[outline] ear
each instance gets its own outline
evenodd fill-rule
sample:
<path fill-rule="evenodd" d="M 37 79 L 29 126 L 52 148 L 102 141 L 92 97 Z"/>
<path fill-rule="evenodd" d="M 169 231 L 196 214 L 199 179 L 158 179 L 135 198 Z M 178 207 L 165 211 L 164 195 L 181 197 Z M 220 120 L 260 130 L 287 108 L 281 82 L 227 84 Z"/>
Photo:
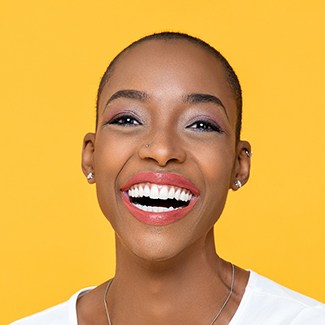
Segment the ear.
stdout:
<path fill-rule="evenodd" d="M 234 166 L 234 170 L 232 179 L 232 183 L 230 185 L 230 189 L 231 187 L 234 191 L 239 189 L 235 182 L 240 180 L 241 185 L 243 185 L 248 181 L 250 173 L 251 161 L 252 152 L 251 149 L 249 142 L 245 141 L 239 141 L 237 145 L 236 152 L 236 158 Z"/>
<path fill-rule="evenodd" d="M 87 178 L 89 183 L 91 184 L 95 183 L 95 178 L 94 161 L 95 141 L 95 133 L 90 133 L 86 134 L 83 141 L 82 156 L 82 170 L 84 174 Z M 94 178 L 88 178 L 87 176 L 91 173 L 93 173 Z"/>

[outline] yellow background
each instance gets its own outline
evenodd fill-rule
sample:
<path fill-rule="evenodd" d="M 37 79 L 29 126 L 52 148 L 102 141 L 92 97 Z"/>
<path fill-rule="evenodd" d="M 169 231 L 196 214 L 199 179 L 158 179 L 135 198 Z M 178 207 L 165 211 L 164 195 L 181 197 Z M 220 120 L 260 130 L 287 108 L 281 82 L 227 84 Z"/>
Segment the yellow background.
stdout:
<path fill-rule="evenodd" d="M 244 114 L 243 137 L 251 141 L 254 153 L 251 180 L 245 187 L 236 193 L 231 193 L 223 216 L 216 228 L 217 245 L 221 255 L 246 268 L 252 269 L 296 290 L 325 302 L 325 217 L 324 176 L 325 68 L 325 5 L 323 0 L 299 1 L 295 0 L 197 1 L 139 1 L 21 0 L 17 1 L 2 1 L 0 5 L 1 106 L 0 123 L 1 154 L 0 163 L 0 238 L 1 256 L 0 279 L 0 324 L 6 324 L 10 321 L 62 301 L 82 287 L 101 283 L 114 274 L 114 246 L 113 233 L 97 206 L 94 187 L 88 185 L 80 170 L 80 153 L 83 134 L 94 129 L 96 89 L 105 67 L 115 54 L 135 39 L 150 33 L 163 30 L 182 31 L 202 38 L 216 47 L 230 60 L 241 80 L 244 96 Z"/>

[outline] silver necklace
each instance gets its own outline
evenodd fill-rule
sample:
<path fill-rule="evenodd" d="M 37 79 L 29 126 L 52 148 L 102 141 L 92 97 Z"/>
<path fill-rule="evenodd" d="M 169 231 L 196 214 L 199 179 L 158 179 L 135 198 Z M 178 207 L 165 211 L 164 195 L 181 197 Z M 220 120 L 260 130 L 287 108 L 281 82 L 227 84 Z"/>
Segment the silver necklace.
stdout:
<path fill-rule="evenodd" d="M 231 264 L 232 266 L 232 274 L 231 287 L 229 292 L 223 304 L 216 315 L 210 323 L 209 325 L 213 325 L 215 322 L 219 317 L 224 309 L 228 303 L 232 295 L 234 287 L 235 275 L 235 268 L 233 264 Z M 107 303 L 107 297 L 109 289 L 112 283 L 113 279 L 110 279 L 107 284 L 106 289 L 104 295 L 104 304 L 107 320 L 109 325 L 112 325 L 112 323 L 109 315 Z"/>

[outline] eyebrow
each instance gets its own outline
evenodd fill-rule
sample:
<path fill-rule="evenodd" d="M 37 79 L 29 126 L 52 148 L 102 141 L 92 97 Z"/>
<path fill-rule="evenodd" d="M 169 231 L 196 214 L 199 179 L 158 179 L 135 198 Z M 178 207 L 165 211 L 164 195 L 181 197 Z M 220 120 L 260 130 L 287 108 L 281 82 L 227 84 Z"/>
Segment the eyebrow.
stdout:
<path fill-rule="evenodd" d="M 120 90 L 114 93 L 107 101 L 105 105 L 104 110 L 105 110 L 110 103 L 115 100 L 121 98 L 134 99 L 143 102 L 147 101 L 149 98 L 148 94 L 144 92 L 136 90 L 133 90 L 128 89 L 124 90 Z"/>
<path fill-rule="evenodd" d="M 193 94 L 186 95 L 184 98 L 184 102 L 187 103 L 192 103 L 196 104 L 203 103 L 212 103 L 216 105 L 222 109 L 226 115 L 228 119 L 229 121 L 229 119 L 226 108 L 225 107 L 221 100 L 217 97 L 212 95 L 199 93 L 191 93 Z"/>
<path fill-rule="evenodd" d="M 184 96 L 182 100 L 186 103 L 191 103 L 195 104 L 204 103 L 212 103 L 216 105 L 221 108 L 225 113 L 229 121 L 229 119 L 226 108 L 222 102 L 218 97 L 209 94 L 197 93 L 193 93 Z M 104 107 L 104 112 L 108 105 L 113 101 L 120 98 L 124 98 L 137 100 L 143 102 L 149 101 L 150 97 L 147 93 L 141 91 L 129 89 L 121 90 L 114 93 L 107 101 Z"/>

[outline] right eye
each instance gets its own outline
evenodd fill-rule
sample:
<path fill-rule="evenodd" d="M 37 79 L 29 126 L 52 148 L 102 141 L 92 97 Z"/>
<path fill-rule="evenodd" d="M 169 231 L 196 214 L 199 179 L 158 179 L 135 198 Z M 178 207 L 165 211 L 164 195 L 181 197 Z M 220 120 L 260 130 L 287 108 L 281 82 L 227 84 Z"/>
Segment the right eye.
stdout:
<path fill-rule="evenodd" d="M 141 125 L 141 124 L 136 118 L 131 115 L 122 115 L 114 117 L 107 123 L 110 124 L 124 126 L 130 126 Z"/>

